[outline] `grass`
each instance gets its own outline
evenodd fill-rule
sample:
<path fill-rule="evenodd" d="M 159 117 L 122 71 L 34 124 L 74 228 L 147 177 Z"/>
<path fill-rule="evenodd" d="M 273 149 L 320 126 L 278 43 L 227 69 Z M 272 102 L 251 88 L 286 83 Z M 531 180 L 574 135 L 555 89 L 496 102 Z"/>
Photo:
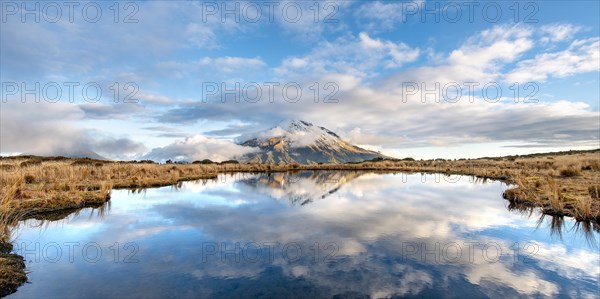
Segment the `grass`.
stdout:
<path fill-rule="evenodd" d="M 0 238 L 0 297 L 3 297 L 16 291 L 18 287 L 27 281 L 27 274 L 25 270 L 24 258 L 16 254 L 11 253 L 13 247 L 10 242 L 10 238 L 12 229 L 20 219 L 27 217 L 21 214 L 24 212 L 15 213 L 4 210 L 0 212 L 0 229 L 1 233 Z"/>
<path fill-rule="evenodd" d="M 592 199 L 600 199 L 600 185 L 592 185 L 588 187 L 588 191 Z"/>
<path fill-rule="evenodd" d="M 27 281 L 27 276 L 25 270 L 25 264 L 23 259 L 20 255 L 10 253 L 12 247 L 9 242 L 4 244 L 0 244 L 1 249 L 0 250 L 0 298 L 16 291 L 18 287 Z"/>
<path fill-rule="evenodd" d="M 560 170 L 560 175 L 564 177 L 574 177 L 581 176 L 581 172 L 574 168 L 570 167 L 568 168 L 564 168 Z"/>

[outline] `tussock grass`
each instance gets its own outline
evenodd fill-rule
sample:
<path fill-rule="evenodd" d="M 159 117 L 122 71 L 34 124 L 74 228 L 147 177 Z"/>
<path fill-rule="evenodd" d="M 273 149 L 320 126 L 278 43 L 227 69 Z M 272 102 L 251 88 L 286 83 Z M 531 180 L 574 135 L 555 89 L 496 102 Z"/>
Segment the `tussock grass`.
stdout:
<path fill-rule="evenodd" d="M 589 170 L 596 171 L 600 171 L 600 159 L 596 158 L 597 159 L 592 159 L 586 160 L 581 168 L 583 170 Z"/>
<path fill-rule="evenodd" d="M 600 199 L 600 185 L 593 185 L 588 187 L 588 191 L 592 199 Z"/>
<path fill-rule="evenodd" d="M 27 281 L 27 276 L 25 270 L 25 265 L 23 257 L 16 254 L 11 254 L 12 246 L 7 250 L 5 249 L 0 252 L 0 297 L 3 297 L 12 293 L 16 291 L 18 287 Z M 2 245 L 8 247 L 9 243 Z"/>
<path fill-rule="evenodd" d="M 564 168 L 560 170 L 560 175 L 564 177 L 576 177 L 581 175 L 581 172 L 575 168 L 571 167 L 567 167 L 569 168 Z"/>
<path fill-rule="evenodd" d="M 579 198 L 576 203 L 575 206 L 575 215 L 574 215 L 576 219 L 584 219 L 596 217 L 600 216 L 598 213 L 598 211 L 594 211 L 593 206 L 593 199 L 591 198 Z"/>
<path fill-rule="evenodd" d="M 555 179 L 551 178 L 546 178 L 546 183 L 541 185 L 543 186 L 541 192 L 542 196 L 548 197 L 546 198 L 552 211 L 558 213 L 564 209 L 563 201 L 563 197 L 560 188 Z"/>

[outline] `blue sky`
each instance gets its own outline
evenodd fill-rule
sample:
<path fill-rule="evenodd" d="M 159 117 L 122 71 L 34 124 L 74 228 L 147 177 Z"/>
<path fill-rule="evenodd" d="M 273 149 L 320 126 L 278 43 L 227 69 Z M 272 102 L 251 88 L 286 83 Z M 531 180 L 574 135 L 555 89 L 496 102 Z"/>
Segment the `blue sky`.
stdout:
<path fill-rule="evenodd" d="M 140 159 L 154 148 L 163 148 L 164 159 L 183 156 L 204 157 L 220 160 L 235 157 L 244 151 L 236 143 L 240 135 L 267 129 L 286 119 L 302 119 L 329 128 L 350 142 L 397 157 L 434 158 L 474 157 L 599 147 L 599 5 L 597 1 L 492 2 L 418 1 L 409 2 L 314 1 L 258 2 L 141 1 L 135 2 L 79 2 L 71 14 L 63 2 L 2 2 L 0 65 L 2 88 L 0 154 L 24 153 L 69 155 L 92 151 L 114 159 Z M 72 103 L 69 99 L 69 81 L 79 85 L 73 88 Z M 337 103 L 323 103 L 332 91 Z M 91 86 L 87 99 L 82 96 L 82 86 Z M 232 90 L 222 103 L 222 87 Z M 292 101 L 298 87 L 302 90 L 302 98 Z M 137 103 L 124 102 L 130 91 Z M 423 104 L 423 88 L 432 90 Z M 95 87 L 100 87 L 103 96 L 96 98 Z M 456 98 L 455 86 L 461 87 L 462 94 Z M 536 99 L 538 103 L 525 103 L 526 98 Z M 487 86 L 487 97 L 482 95 L 482 86 Z M 437 103 L 433 97 L 434 93 L 443 98 Z M 263 93 L 255 98 L 257 85 Z M 115 103 L 115 88 L 120 91 Z M 315 86 L 319 91 L 316 103 Z"/>

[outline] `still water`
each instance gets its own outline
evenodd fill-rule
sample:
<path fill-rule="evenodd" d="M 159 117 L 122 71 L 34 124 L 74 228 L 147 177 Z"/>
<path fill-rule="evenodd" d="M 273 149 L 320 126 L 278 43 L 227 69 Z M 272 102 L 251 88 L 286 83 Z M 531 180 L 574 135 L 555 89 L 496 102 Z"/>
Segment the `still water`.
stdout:
<path fill-rule="evenodd" d="M 26 258 L 30 281 L 9 297 L 15 298 L 66 297 L 276 297 L 280 298 L 383 297 L 597 297 L 600 271 L 598 248 L 599 233 L 588 226 L 565 219 L 540 216 L 538 212 L 514 209 L 500 195 L 507 186 L 501 182 L 476 180 L 468 177 L 412 174 L 380 174 L 361 172 L 299 172 L 282 174 L 244 174 L 222 175 L 216 180 L 183 183 L 178 186 L 149 189 L 141 191 L 114 190 L 110 203 L 100 209 L 85 209 L 52 221 L 30 220 L 21 223 L 13 235 L 15 251 Z"/>

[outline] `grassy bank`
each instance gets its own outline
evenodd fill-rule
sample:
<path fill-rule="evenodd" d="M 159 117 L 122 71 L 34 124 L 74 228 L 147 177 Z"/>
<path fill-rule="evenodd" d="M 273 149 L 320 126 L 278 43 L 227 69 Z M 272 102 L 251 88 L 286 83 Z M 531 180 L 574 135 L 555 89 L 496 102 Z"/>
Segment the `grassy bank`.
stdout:
<path fill-rule="evenodd" d="M 363 170 L 419 172 L 466 175 L 502 180 L 514 184 L 515 188 L 506 191 L 504 197 L 513 202 L 541 207 L 547 214 L 571 216 L 583 220 L 600 220 L 600 151 L 550 153 L 526 156 L 476 159 L 470 160 L 434 160 L 414 161 L 410 159 L 392 161 L 388 160 L 341 164 L 237 164 L 233 163 L 219 164 L 157 164 L 149 162 L 117 162 L 86 159 L 48 158 L 30 156 L 20 157 L 5 157 L 0 160 L 0 212 L 30 215 L 53 211 L 99 205 L 110 199 L 110 190 L 120 188 L 144 188 L 171 185 L 188 180 L 215 178 L 218 173 L 237 172 L 275 172 L 293 170 Z"/>
<path fill-rule="evenodd" d="M 0 298 L 16 291 L 18 287 L 27 281 L 27 279 L 23 257 L 16 254 L 11 253 L 12 245 L 7 242 L 0 241 Z"/>

